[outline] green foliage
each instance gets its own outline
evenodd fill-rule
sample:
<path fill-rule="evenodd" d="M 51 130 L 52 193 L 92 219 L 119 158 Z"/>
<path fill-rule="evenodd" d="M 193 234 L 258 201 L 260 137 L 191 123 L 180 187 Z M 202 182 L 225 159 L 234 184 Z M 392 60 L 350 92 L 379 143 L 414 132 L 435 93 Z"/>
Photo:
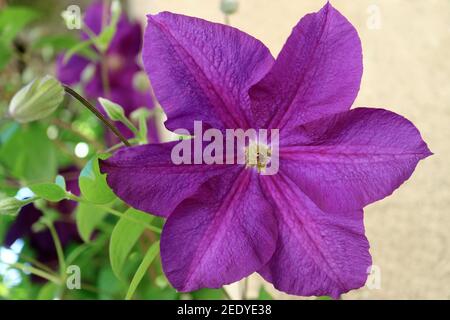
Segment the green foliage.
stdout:
<path fill-rule="evenodd" d="M 226 296 L 223 290 L 224 289 L 202 289 L 191 293 L 191 295 L 194 299 L 199 300 L 221 300 L 226 299 Z"/>
<path fill-rule="evenodd" d="M 56 202 L 60 201 L 66 198 L 66 194 L 65 190 L 61 188 L 61 186 L 55 183 L 40 183 L 42 184 L 37 184 L 30 187 L 34 194 L 39 197 L 49 201 Z"/>
<path fill-rule="evenodd" d="M 90 59 L 91 60 L 97 60 L 98 57 L 97 54 L 91 47 L 93 45 L 93 41 L 91 40 L 85 40 L 87 41 L 78 42 L 73 45 L 65 54 L 63 59 L 63 63 L 65 64 L 75 55 L 80 55 Z"/>
<path fill-rule="evenodd" d="M 81 237 L 85 242 L 89 242 L 91 239 L 91 235 L 101 222 L 105 216 L 106 212 L 98 207 L 97 206 L 85 203 L 79 203 L 76 212 L 76 221 L 79 233 Z"/>
<path fill-rule="evenodd" d="M 153 219 L 153 216 L 142 212 L 132 208 L 130 208 L 125 212 L 123 217 L 118 222 L 114 228 L 111 236 L 109 249 L 111 266 L 113 271 L 118 278 L 123 278 L 123 269 L 129 255 L 145 229 L 145 225 L 150 223 Z M 135 222 L 126 217 L 131 217 Z M 136 222 L 142 222 L 141 224 Z"/>
<path fill-rule="evenodd" d="M 117 28 L 117 24 L 119 20 L 121 12 L 120 2 L 118 0 L 114 0 L 111 5 L 111 21 L 102 31 L 97 37 L 93 38 L 93 40 L 97 48 L 101 52 L 106 52 L 116 32 Z"/>
<path fill-rule="evenodd" d="M 96 156 L 90 160 L 83 169 L 80 174 L 79 181 L 79 186 L 83 197 L 90 202 L 97 204 L 105 204 L 110 202 L 116 198 L 114 194 L 107 184 L 106 179 L 106 175 L 101 175 L 99 167 L 99 159 L 103 159 L 107 157 L 103 155 L 101 156 Z"/>
<path fill-rule="evenodd" d="M 132 298 L 139 284 L 143 278 L 149 267 L 159 252 L 159 241 L 158 241 L 154 243 L 153 243 L 148 250 L 142 262 L 138 268 L 132 280 L 127 293 L 126 295 L 126 299 L 128 300 Z"/>
<path fill-rule="evenodd" d="M 58 99 L 33 99 L 23 91 L 13 109 L 7 110 L 14 95 L 21 88 L 50 70 L 54 70 L 56 54 L 64 52 L 66 62 L 74 55 L 81 55 L 90 61 L 91 71 L 95 70 L 100 59 L 104 57 L 114 37 L 121 12 L 118 0 L 112 2 L 111 20 L 99 35 L 91 34 L 90 39 L 80 40 L 78 32 L 36 24 L 32 28 L 24 29 L 41 16 L 47 17 L 45 6 L 40 5 L 41 14 L 30 8 L 38 4 L 29 1 L 31 7 L 17 7 L 7 6 L 0 11 L 0 71 L 4 68 L 0 76 L 0 113 L 7 115 L 0 120 L 0 212 L 16 214 L 23 205 L 33 202 L 36 208 L 42 211 L 43 215 L 28 232 L 47 232 L 55 230 L 51 244 L 61 243 L 64 235 L 59 235 L 56 222 L 75 222 L 82 242 L 76 237 L 58 251 L 58 264 L 43 264 L 38 261 L 40 252 L 33 244 L 29 236 L 23 236 L 24 245 L 18 257 L 17 264 L 7 267 L 19 271 L 21 280 L 11 285 L 4 282 L 5 274 L 0 269 L 0 299 L 36 299 L 41 300 L 62 299 L 179 299 L 183 297 L 195 299 L 226 299 L 223 290 L 203 289 L 187 295 L 178 293 L 169 283 L 163 272 L 159 255 L 160 234 L 164 219 L 130 208 L 117 198 L 107 184 L 106 176 L 100 173 L 99 160 L 108 156 L 100 153 L 110 147 L 105 138 L 105 126 L 86 108 L 72 99 L 64 99 L 63 87 L 57 87 Z M 144 107 L 137 110 L 128 118 L 118 105 L 114 105 L 105 108 L 111 118 L 126 125 L 135 136 L 129 140 L 133 145 L 147 143 L 147 123 L 160 109 L 150 111 Z M 67 290 L 63 265 L 78 265 L 82 273 L 81 290 Z M 0 245 L 17 216 L 0 215 Z M 78 158 L 74 152 L 75 145 L 81 141 L 89 143 L 90 159 Z M 138 91 L 145 92 L 151 89 L 144 71 L 140 73 L 141 79 L 132 80 Z M 35 195 L 30 199 L 20 201 L 14 198 L 18 190 L 27 185 Z M 77 178 L 81 196 L 76 196 L 65 190 Z M 49 102 L 58 102 L 59 107 L 46 113 L 42 108 Z M 71 204 L 67 198 L 78 203 L 72 214 L 64 211 L 67 205 L 72 210 Z M 88 71 L 86 67 L 81 76 L 81 83 L 88 83 Z M 64 171 L 67 166 L 81 169 L 81 174 Z M 38 276 L 49 281 L 41 283 L 33 282 L 31 276 Z M 72 88 L 83 95 L 83 86 Z M 54 12 L 61 19 L 59 8 Z M 89 102 L 95 105 L 98 97 Z M 92 71 L 90 76 L 99 76 Z M 38 87 L 30 84 L 29 89 Z"/>
<path fill-rule="evenodd" d="M 44 36 L 40 38 L 35 42 L 33 44 L 33 49 L 37 49 L 50 48 L 56 52 L 59 52 L 69 50 L 75 46 L 79 43 L 78 39 L 70 35 L 65 34 L 61 35 L 54 35 Z"/>
<path fill-rule="evenodd" d="M 57 293 L 59 290 L 58 286 L 51 282 L 48 282 L 40 289 L 37 298 L 37 300 L 52 300 L 56 297 Z"/>
<path fill-rule="evenodd" d="M 259 293 L 258 300 L 273 300 L 273 297 L 267 292 L 263 286 L 261 286 Z"/>
<path fill-rule="evenodd" d="M 4 69 L 11 59 L 13 55 L 12 42 L 16 37 L 21 30 L 27 25 L 38 18 L 39 16 L 35 11 L 25 7 L 8 7 L 1 10 L 0 13 L 0 70 Z"/>
<path fill-rule="evenodd" d="M 46 127 L 38 123 L 33 123 L 28 125 L 20 126 L 16 124 L 8 127 L 1 135 L 2 136 L 0 148 L 0 164 L 3 164 L 15 178 L 23 180 L 28 183 L 47 181 L 52 181 L 56 174 L 57 170 L 57 157 L 54 144 L 48 138 L 46 132 Z"/>
<path fill-rule="evenodd" d="M 19 32 L 27 25 L 39 17 L 38 13 L 30 8 L 17 6 L 16 7 L 10 6 L 0 11 L 0 38 L 8 44 L 13 41 Z"/>
<path fill-rule="evenodd" d="M 4 69 L 4 67 L 8 64 L 12 57 L 12 51 L 8 45 L 6 44 L 4 40 L 0 40 L 0 70 Z"/>
<path fill-rule="evenodd" d="M 13 216 L 17 215 L 17 214 L 21 208 L 32 201 L 33 201 L 33 199 L 25 200 L 24 201 L 16 199 L 15 197 L 8 197 L 0 199 L 0 215 L 8 215 Z"/>

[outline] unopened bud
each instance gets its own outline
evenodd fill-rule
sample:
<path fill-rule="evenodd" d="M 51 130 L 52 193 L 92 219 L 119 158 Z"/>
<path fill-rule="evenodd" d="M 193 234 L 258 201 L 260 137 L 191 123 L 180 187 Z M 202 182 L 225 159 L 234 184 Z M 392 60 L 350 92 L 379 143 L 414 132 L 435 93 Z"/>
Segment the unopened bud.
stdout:
<path fill-rule="evenodd" d="M 227 15 L 229 15 L 233 14 L 238 10 L 239 4 L 238 0 L 222 0 L 221 3 L 220 7 L 222 12 Z"/>
<path fill-rule="evenodd" d="M 114 121 L 120 121 L 127 117 L 125 115 L 123 108 L 120 105 L 109 100 L 104 98 L 99 98 L 98 100 L 104 109 L 110 119 Z"/>
<path fill-rule="evenodd" d="M 133 78 L 133 87 L 138 91 L 142 92 L 146 92 L 149 90 L 150 86 L 150 82 L 148 78 L 146 73 L 144 71 L 140 71 L 135 74 Z"/>
<path fill-rule="evenodd" d="M 52 114 L 62 102 L 64 97 L 64 90 L 60 82 L 54 78 L 47 75 L 47 76 L 40 78 L 34 80 L 16 93 L 9 104 L 9 113 L 13 119 L 19 122 L 24 123 L 42 119 Z"/>
<path fill-rule="evenodd" d="M 8 197 L 10 198 L 5 198 L 0 200 L 0 215 L 17 215 L 17 214 L 21 208 L 23 206 L 29 202 L 25 201 L 22 201 L 17 199 L 13 197 Z"/>

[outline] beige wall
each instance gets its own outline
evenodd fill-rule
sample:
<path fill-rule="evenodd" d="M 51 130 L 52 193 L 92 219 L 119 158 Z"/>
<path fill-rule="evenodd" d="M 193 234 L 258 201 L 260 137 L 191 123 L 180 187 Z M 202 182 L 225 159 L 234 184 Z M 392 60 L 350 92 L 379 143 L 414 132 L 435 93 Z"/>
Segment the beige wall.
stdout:
<path fill-rule="evenodd" d="M 435 155 L 420 164 L 412 178 L 390 197 L 367 208 L 365 221 L 375 265 L 381 267 L 381 290 L 360 289 L 347 294 L 343 298 L 393 298 L 412 299 L 423 298 L 450 299 L 450 106 L 450 0 L 341 0 L 332 2 L 358 29 L 363 44 L 365 69 L 360 94 L 354 106 L 374 106 L 383 107 L 406 116 L 416 124 Z M 304 14 L 317 10 L 326 2 L 315 0 L 241 0 L 239 13 L 231 17 L 231 24 L 259 38 L 277 55 L 291 29 Z M 131 0 L 134 14 L 144 19 L 145 13 L 154 13 L 165 10 L 201 17 L 209 20 L 223 22 L 223 17 L 218 8 L 220 0 Z M 377 10 L 380 14 L 380 21 L 375 20 Z"/>

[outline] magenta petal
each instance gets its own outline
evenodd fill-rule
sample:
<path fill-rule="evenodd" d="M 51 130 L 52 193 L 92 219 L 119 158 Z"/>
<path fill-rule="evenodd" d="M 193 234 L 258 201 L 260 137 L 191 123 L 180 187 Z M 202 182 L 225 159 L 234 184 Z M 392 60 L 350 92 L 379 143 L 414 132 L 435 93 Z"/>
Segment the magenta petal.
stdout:
<path fill-rule="evenodd" d="M 331 215 L 323 212 L 289 179 L 280 174 L 275 176 L 266 176 L 261 180 L 265 191 L 270 194 L 278 211 L 278 217 L 279 234 L 277 248 L 269 263 L 258 272 L 279 290 L 292 294 L 306 296 L 314 295 L 318 296 L 329 295 L 336 298 L 341 294 L 360 287 L 364 285 L 367 278 L 367 272 L 371 262 L 369 251 L 369 244 L 364 234 L 362 210 L 339 215 Z"/>
<path fill-rule="evenodd" d="M 64 61 L 64 54 L 58 55 L 56 66 L 56 74 L 58 79 L 63 83 L 69 85 L 75 84 L 80 82 L 82 73 L 89 63 L 89 60 L 81 56 L 77 55 L 72 56 L 65 64 Z"/>
<path fill-rule="evenodd" d="M 218 288 L 224 285 L 237 281 L 261 268 L 270 258 L 274 252 L 277 236 L 277 225 L 272 208 L 262 194 L 257 174 L 253 171 L 236 167 L 227 174 L 213 178 L 202 186 L 195 195 L 181 203 L 167 221 L 164 227 L 161 240 L 161 254 L 164 272 L 173 286 L 180 291 L 191 291 L 201 288 Z"/>
<path fill-rule="evenodd" d="M 154 144 L 124 148 L 116 152 L 112 157 L 100 162 L 101 172 L 107 174 L 107 182 L 118 197 L 134 208 L 160 216 L 168 216 L 181 201 L 195 193 L 200 185 L 213 176 L 224 173 L 230 167 L 226 165 L 174 165 L 171 159 L 171 153 L 173 146 L 179 142 L 171 142 L 162 144 Z"/>
<path fill-rule="evenodd" d="M 99 0 L 93 2 L 86 8 L 83 19 L 83 23 L 85 24 L 85 27 L 90 29 L 95 35 L 99 35 L 103 28 L 103 24 L 110 24 L 111 14 L 109 8 L 105 7 L 105 1 Z M 87 39 L 90 37 L 83 31 L 83 38 Z"/>
<path fill-rule="evenodd" d="M 145 68 L 151 80 L 156 96 L 167 114 L 168 118 L 166 125 L 171 131 L 180 128 L 192 130 L 194 120 L 200 120 L 217 129 L 230 128 L 246 128 L 250 126 L 247 113 L 250 107 L 248 89 L 262 78 L 272 65 L 273 59 L 268 49 L 256 39 L 234 28 L 186 16 L 164 12 L 154 16 L 148 16 L 148 24 L 144 38 L 143 59 Z"/>
<path fill-rule="evenodd" d="M 283 129 L 288 129 L 324 116 L 330 114 L 348 110 L 352 104 L 358 93 L 363 69 L 361 44 L 356 30 L 343 16 L 328 3 L 319 12 L 307 15 L 301 19 L 284 46 L 272 69 L 264 79 L 250 90 L 250 95 L 254 103 L 252 107 L 259 126 Z"/>
<path fill-rule="evenodd" d="M 324 118 L 304 125 L 297 128 L 295 134 L 283 142 L 290 145 L 280 148 L 280 170 L 287 174 L 321 209 L 328 211 L 344 211 L 355 210 L 389 195 L 411 176 L 418 162 L 431 154 L 426 144 L 422 139 L 419 132 L 411 122 L 396 114 L 382 109 L 358 108 L 353 110 Z M 305 139 L 309 140 L 308 146 L 304 144 Z"/>

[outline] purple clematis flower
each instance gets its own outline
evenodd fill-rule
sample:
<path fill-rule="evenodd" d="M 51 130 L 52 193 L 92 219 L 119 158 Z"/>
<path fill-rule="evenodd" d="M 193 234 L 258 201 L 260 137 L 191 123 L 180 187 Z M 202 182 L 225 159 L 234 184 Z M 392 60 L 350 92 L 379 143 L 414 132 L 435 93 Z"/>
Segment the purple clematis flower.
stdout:
<path fill-rule="evenodd" d="M 56 268 L 58 263 L 56 250 L 53 239 L 49 230 L 47 229 L 37 232 L 33 231 L 32 227 L 43 215 L 42 211 L 35 207 L 34 204 L 28 204 L 22 208 L 14 222 L 10 227 L 3 242 L 5 246 L 10 247 L 18 238 L 25 238 L 29 240 L 30 246 L 36 253 L 36 259 L 40 262 L 53 268 Z M 61 242 L 63 248 L 73 242 L 80 242 L 82 241 L 78 233 L 73 214 L 76 207 L 76 202 L 69 200 L 64 200 L 53 205 L 60 215 L 59 219 L 54 222 L 55 229 Z M 80 191 L 78 185 L 78 180 L 79 170 L 74 167 L 68 167 L 59 172 L 66 177 L 66 188 L 74 194 L 79 195 Z M 33 278 L 35 280 L 41 280 L 41 278 L 37 279 Z"/>
<path fill-rule="evenodd" d="M 83 87 L 88 98 L 93 99 L 104 97 L 122 106 L 127 116 L 133 111 L 141 107 L 153 108 L 154 103 L 152 97 L 151 90 L 141 91 L 134 86 L 134 78 L 142 69 L 138 62 L 138 58 L 142 45 L 142 29 L 139 23 L 130 21 L 126 15 L 122 14 L 117 25 L 117 29 L 103 60 L 94 62 L 95 71 L 93 77 Z M 83 72 L 92 62 L 81 55 L 74 55 L 64 64 L 64 55 L 59 55 L 57 62 L 57 76 L 60 81 L 68 85 L 80 83 Z M 106 22 L 110 19 L 110 11 L 104 10 L 105 3 L 98 1 L 89 6 L 85 12 L 84 21 L 85 26 L 91 30 L 93 34 L 99 35 L 102 30 L 103 15 L 107 14 Z M 153 123 L 149 123 L 149 141 L 154 142 L 159 141 L 157 130 Z M 107 76 L 109 87 L 108 93 L 105 89 L 102 76 L 102 62 L 107 69 Z M 131 131 L 125 126 L 118 123 L 119 130 L 128 138 L 132 137 Z M 82 37 L 84 41 L 90 37 L 83 32 Z"/>
<path fill-rule="evenodd" d="M 167 218 L 161 237 L 161 254 L 164 271 L 172 285 L 180 291 L 190 291 L 205 287 L 214 288 L 242 279 L 256 271 L 279 290 L 296 295 L 330 295 L 334 297 L 364 285 L 371 260 L 368 241 L 364 234 L 363 207 L 389 195 L 411 176 L 418 162 L 431 154 L 414 125 L 403 117 L 384 109 L 366 108 L 350 109 L 359 89 L 363 69 L 360 39 L 354 27 L 328 3 L 319 12 L 307 15 L 297 24 L 276 61 L 261 42 L 234 28 L 167 12 L 148 17 L 148 25 L 144 40 L 143 59 L 157 97 L 167 114 L 166 126 L 171 130 L 185 128 L 193 132 L 194 120 L 200 120 L 207 126 L 221 130 L 238 128 L 279 129 L 279 172 L 274 175 L 262 175 L 253 165 L 176 165 L 171 162 L 171 151 L 176 142 L 121 149 L 100 164 L 110 186 L 119 197 L 135 208 Z"/>

